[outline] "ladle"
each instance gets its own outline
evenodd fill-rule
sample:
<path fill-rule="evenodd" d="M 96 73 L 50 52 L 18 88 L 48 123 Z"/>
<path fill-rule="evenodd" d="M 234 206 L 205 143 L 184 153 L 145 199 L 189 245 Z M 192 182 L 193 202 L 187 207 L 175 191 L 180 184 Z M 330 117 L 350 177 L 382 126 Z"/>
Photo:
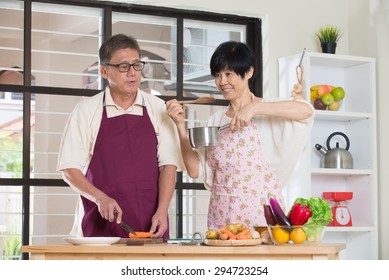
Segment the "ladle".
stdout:
<path fill-rule="evenodd" d="M 191 103 L 204 104 L 211 103 L 215 102 L 215 98 L 211 97 L 199 97 L 199 98 L 192 100 L 182 100 L 178 101 L 178 103 L 183 104 L 193 104 Z"/>

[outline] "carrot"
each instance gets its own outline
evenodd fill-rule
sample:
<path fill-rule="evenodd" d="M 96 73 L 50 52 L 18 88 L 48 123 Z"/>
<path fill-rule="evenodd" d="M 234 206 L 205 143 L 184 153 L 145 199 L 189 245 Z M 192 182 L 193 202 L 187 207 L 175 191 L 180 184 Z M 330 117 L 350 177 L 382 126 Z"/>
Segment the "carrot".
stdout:
<path fill-rule="evenodd" d="M 236 235 L 236 238 L 239 240 L 243 240 L 250 239 L 248 235 L 250 231 L 250 228 L 247 228 L 245 229 Z"/>
<path fill-rule="evenodd" d="M 243 234 L 241 235 L 246 235 L 250 232 L 250 228 L 245 228 L 244 230 L 239 233 L 238 234 L 238 235 Z"/>
<path fill-rule="evenodd" d="M 236 238 L 238 239 L 236 240 L 246 240 L 251 239 L 248 235 L 240 234 L 238 234 Z"/>
<path fill-rule="evenodd" d="M 129 237 L 132 238 L 150 238 L 152 236 L 152 232 L 136 232 L 136 235 L 131 233 L 129 233 Z"/>
<path fill-rule="evenodd" d="M 232 240 L 236 240 L 236 235 L 235 235 L 230 231 L 225 228 L 221 228 L 220 231 L 222 233 L 226 233 L 228 235 L 228 239 Z"/>
<path fill-rule="evenodd" d="M 228 240 L 228 234 L 226 233 L 222 233 L 220 237 L 221 240 Z"/>

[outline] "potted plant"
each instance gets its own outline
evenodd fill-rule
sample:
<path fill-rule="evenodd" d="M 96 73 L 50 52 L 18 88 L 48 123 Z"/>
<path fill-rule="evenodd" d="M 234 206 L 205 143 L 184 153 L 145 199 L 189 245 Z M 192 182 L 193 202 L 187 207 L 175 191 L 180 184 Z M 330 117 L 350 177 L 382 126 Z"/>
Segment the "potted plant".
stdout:
<path fill-rule="evenodd" d="M 337 43 L 343 34 L 342 30 L 338 27 L 330 25 L 328 25 L 320 28 L 318 32 L 316 32 L 316 35 L 319 39 L 321 44 L 322 52 L 325 53 L 330 53 L 335 54 Z"/>

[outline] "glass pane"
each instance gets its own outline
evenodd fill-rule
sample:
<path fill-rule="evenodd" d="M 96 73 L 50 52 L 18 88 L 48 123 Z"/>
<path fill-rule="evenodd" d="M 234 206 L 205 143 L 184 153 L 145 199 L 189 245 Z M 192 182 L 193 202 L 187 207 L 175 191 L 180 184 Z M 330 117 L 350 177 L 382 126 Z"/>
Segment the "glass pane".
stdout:
<path fill-rule="evenodd" d="M 245 25 L 236 25 L 224 23 L 211 23 L 202 21 L 184 20 L 184 40 L 183 59 L 184 63 L 183 67 L 184 71 L 184 96 L 189 97 L 212 96 L 218 99 L 223 99 L 223 97 L 218 91 L 214 83 L 214 78 L 210 75 L 209 63 L 213 52 L 220 43 L 231 40 L 243 42 L 245 41 Z"/>
<path fill-rule="evenodd" d="M 113 13 L 113 27 L 112 25 L 113 34 L 121 33 L 133 36 L 138 40 L 141 50 L 141 57 L 148 62 L 145 68 L 142 72 L 143 76 L 143 81 L 141 87 L 145 91 L 155 95 L 163 95 L 176 96 L 175 88 L 169 86 L 176 83 L 176 77 L 171 73 L 176 71 L 176 19 L 140 15 L 119 13 Z"/>
<path fill-rule="evenodd" d="M 176 192 L 174 192 L 173 195 L 172 199 L 170 203 L 168 212 L 169 226 L 170 238 L 176 238 L 177 236 L 176 227 L 177 223 L 176 214 L 177 210 L 176 203 Z"/>
<path fill-rule="evenodd" d="M 12 98 L 19 95 L 23 96 L 23 93 L 7 92 L 3 92 L 2 98 L 0 98 L 0 178 L 22 178 L 22 159 L 23 137 L 23 115 L 22 100 Z"/>
<path fill-rule="evenodd" d="M 183 193 L 183 238 L 191 238 L 194 232 L 199 232 L 203 233 L 207 231 L 207 221 L 208 205 L 210 196 L 210 192 L 206 190 L 184 190 Z"/>
<path fill-rule="evenodd" d="M 78 195 L 69 187 L 32 187 L 30 197 L 30 244 L 37 245 L 56 244 L 65 244 L 62 238 L 69 235 L 73 225 L 74 217 Z"/>
<path fill-rule="evenodd" d="M 32 104 L 31 113 L 31 118 L 34 122 L 34 128 L 31 134 L 31 157 L 32 165 L 31 178 L 62 179 L 61 173 L 56 171 L 60 142 L 62 135 L 64 129 L 69 116 L 75 107 L 77 103 L 81 101 L 84 97 L 66 96 L 56 95 L 36 94 L 35 102 Z"/>
<path fill-rule="evenodd" d="M 34 75 L 36 85 L 41 86 L 49 86 L 75 88 L 86 88 L 101 89 L 100 77 L 97 73 L 98 52 L 101 41 L 101 9 L 96 9 L 72 6 L 58 5 L 44 3 L 32 3 L 32 74 Z"/>
<path fill-rule="evenodd" d="M 24 23 L 23 6 L 23 2 L 19 1 L 6 1 L 0 1 L 0 84 L 16 84 L 20 85 L 23 84 L 23 27 Z M 0 92 L 0 93 L 0 100 L 5 94 Z"/>
<path fill-rule="evenodd" d="M 21 236 L 22 232 L 22 188 L 19 186 L 0 186 L 0 260 L 10 260 L 21 259 L 21 248 L 22 240 Z"/>

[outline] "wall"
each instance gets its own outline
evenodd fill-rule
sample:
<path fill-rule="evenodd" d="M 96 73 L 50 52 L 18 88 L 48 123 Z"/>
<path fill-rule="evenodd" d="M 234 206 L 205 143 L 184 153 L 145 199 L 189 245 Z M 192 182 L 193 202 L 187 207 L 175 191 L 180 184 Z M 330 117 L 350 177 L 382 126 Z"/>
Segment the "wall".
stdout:
<path fill-rule="evenodd" d="M 263 18 L 264 66 L 264 96 L 276 96 L 278 92 L 278 57 L 299 53 L 305 48 L 309 51 L 320 52 L 320 47 L 317 39 L 314 34 L 322 25 L 330 24 L 339 26 L 345 31 L 344 35 L 338 43 L 337 54 L 343 54 L 376 57 L 377 61 L 377 83 L 378 129 L 379 136 L 378 147 L 379 155 L 389 155 L 388 148 L 382 143 L 388 143 L 389 133 L 383 126 L 383 120 L 388 119 L 388 110 L 384 111 L 384 104 L 388 103 L 388 97 L 385 93 L 384 89 L 388 88 L 389 79 L 384 80 L 384 74 L 389 72 L 388 54 L 389 44 L 388 31 L 389 7 L 388 0 L 330 0 L 324 1 L 314 0 L 296 0 L 292 1 L 286 0 L 259 0 L 255 1 L 249 0 L 218 0 L 214 1 L 204 0 L 188 1 L 174 0 L 164 0 L 162 6 L 192 10 L 203 10 L 213 12 Z M 389 242 L 384 240 L 383 236 L 389 236 L 389 221 L 380 215 L 380 259 L 389 259 Z M 380 196 L 379 213 L 389 212 L 389 205 L 383 201 L 389 200 L 389 190 L 382 187 L 388 184 L 388 172 L 379 172 Z M 157 0 L 126 1 L 110 0 L 117 2 L 161 6 L 161 2 Z M 384 171 L 389 162 L 384 156 L 379 157 L 379 170 Z M 370 17 L 369 9 L 371 5 L 378 7 L 374 16 Z"/>
<path fill-rule="evenodd" d="M 389 83 L 387 77 L 389 70 L 389 0 L 360 0 L 356 1 L 349 1 L 349 54 L 356 55 L 376 57 L 377 90 L 378 132 L 378 181 L 379 185 L 378 196 L 379 218 L 380 224 L 379 235 L 380 243 L 379 254 L 381 259 L 389 259 L 389 242 L 386 237 L 389 235 L 389 224 L 388 220 L 384 214 L 389 212 L 389 206 L 387 202 L 389 197 L 389 188 L 385 187 L 389 185 L 389 173 L 385 172 L 389 164 L 389 159 L 383 155 L 389 155 L 389 149 L 386 143 L 389 141 L 389 132 L 385 122 L 388 118 L 388 112 L 386 105 L 389 101 L 388 91 Z"/>

